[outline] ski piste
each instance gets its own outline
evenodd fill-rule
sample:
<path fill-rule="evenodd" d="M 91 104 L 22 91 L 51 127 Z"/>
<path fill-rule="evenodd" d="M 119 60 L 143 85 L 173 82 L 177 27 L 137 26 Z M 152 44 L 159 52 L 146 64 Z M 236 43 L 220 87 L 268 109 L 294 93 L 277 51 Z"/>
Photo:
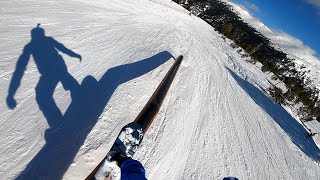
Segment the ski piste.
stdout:
<path fill-rule="evenodd" d="M 116 154 L 116 153 L 121 151 L 124 152 L 126 157 L 132 157 L 136 151 L 142 140 L 144 135 L 147 131 L 160 109 L 166 95 L 173 81 L 183 59 L 181 54 L 175 61 L 149 100 L 134 121 L 124 126 L 121 130 L 111 149 L 103 159 L 89 175 L 85 180 L 92 180 L 96 179 L 95 176 L 98 171 L 103 163 L 113 158 Z"/>

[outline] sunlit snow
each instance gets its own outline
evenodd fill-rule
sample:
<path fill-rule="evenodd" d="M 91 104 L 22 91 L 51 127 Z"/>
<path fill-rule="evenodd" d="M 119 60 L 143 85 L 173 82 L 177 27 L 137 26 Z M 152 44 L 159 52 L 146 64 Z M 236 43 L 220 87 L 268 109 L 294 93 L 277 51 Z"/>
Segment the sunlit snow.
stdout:
<path fill-rule="evenodd" d="M 103 0 L 88 1 L 80 0 L 64 1 L 9 0 L 0 2 L 0 63 L 1 67 L 0 76 L 0 175 L 2 179 L 84 179 L 108 152 L 122 127 L 126 124 L 134 120 L 177 57 L 182 54 L 184 59 L 158 115 L 145 135 L 142 143 L 134 157 L 145 166 L 148 179 L 222 179 L 230 176 L 242 179 L 316 179 L 320 177 L 320 150 L 312 139 L 306 139 L 307 132 L 302 125 L 285 110 L 260 91 L 270 86 L 270 77 L 261 72 L 259 67 L 249 63 L 244 59 L 209 25 L 169 0 L 158 2 L 146 0 Z M 39 82 L 44 75 L 40 76 L 34 56 L 40 47 L 33 46 L 33 54 L 30 58 L 14 97 L 17 103 L 16 108 L 10 109 L 7 104 L 8 91 L 10 83 L 18 83 L 17 79 L 11 78 L 17 69 L 24 70 L 24 65 L 17 62 L 25 46 L 31 41 L 30 32 L 39 22 L 47 35 L 82 57 L 81 62 L 76 58 L 59 51 L 66 65 L 68 77 L 76 81 L 75 89 L 63 87 L 72 81 L 61 82 L 67 75 L 53 67 L 49 68 L 52 78 L 57 77 L 58 82 L 51 87 L 47 87 L 52 81 Z M 46 98 L 40 98 L 36 87 L 55 91 Z M 61 117 L 55 121 L 53 111 L 46 107 L 47 103 L 55 104 Z M 49 63 L 52 56 L 44 53 L 43 63 Z M 50 129 L 49 118 L 53 125 Z M 47 108 L 48 112 L 40 111 Z"/>

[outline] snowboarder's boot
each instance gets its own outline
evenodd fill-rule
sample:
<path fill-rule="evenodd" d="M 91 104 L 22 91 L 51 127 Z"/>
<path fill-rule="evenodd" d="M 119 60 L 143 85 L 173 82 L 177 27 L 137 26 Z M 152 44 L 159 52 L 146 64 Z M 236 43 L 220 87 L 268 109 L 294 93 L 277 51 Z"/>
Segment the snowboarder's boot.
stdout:
<path fill-rule="evenodd" d="M 143 130 L 141 125 L 137 123 L 133 122 L 132 122 L 123 127 L 118 136 L 116 140 L 108 154 L 108 161 L 117 161 L 118 165 L 120 166 L 126 159 L 130 158 L 134 155 L 143 139 Z"/>

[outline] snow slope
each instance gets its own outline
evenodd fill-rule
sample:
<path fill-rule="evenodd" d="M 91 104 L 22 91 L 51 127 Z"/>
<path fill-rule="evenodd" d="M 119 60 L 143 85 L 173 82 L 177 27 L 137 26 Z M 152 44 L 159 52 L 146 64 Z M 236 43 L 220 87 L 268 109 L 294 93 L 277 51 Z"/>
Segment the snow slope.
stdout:
<path fill-rule="evenodd" d="M 277 30 L 273 30 L 269 28 L 265 25 L 259 20 L 251 15 L 246 9 L 241 6 L 227 0 L 222 0 L 227 2 L 240 17 L 251 26 L 253 27 L 263 35 L 271 40 L 272 43 L 275 48 L 279 49 L 285 53 L 291 58 L 295 59 L 296 67 L 298 71 L 305 72 L 307 77 L 312 81 L 312 86 L 313 86 L 320 90 L 320 59 L 316 57 L 316 51 L 306 45 L 300 40 L 284 32 Z M 300 68 L 304 66 L 306 68 Z"/>
<path fill-rule="evenodd" d="M 1 63 L 0 80 L 0 124 L 0 177 L 6 179 L 81 179 L 85 177 L 104 156 L 111 146 L 121 127 L 135 118 L 155 89 L 176 57 L 182 53 L 185 57 L 171 89 L 156 119 L 146 135 L 135 157 L 144 164 L 149 179 L 221 179 L 227 176 L 235 176 L 241 179 L 316 179 L 320 177 L 320 151 L 313 140 L 305 138 L 307 131 L 281 107 L 274 103 L 261 92 L 260 88 L 269 87 L 268 76 L 264 74 L 254 65 L 248 63 L 229 46 L 214 29 L 197 17 L 191 16 L 179 6 L 167 0 L 159 3 L 147 0 L 127 1 L 114 0 L 89 2 L 84 0 L 52 1 L 13 0 L 0 2 L 0 47 Z M 45 87 L 50 81 L 39 84 L 40 75 L 31 56 L 15 98 L 18 104 L 16 108 L 10 109 L 6 103 L 9 84 L 17 81 L 11 77 L 13 73 L 21 65 L 15 65 L 24 47 L 30 40 L 30 31 L 40 22 L 46 33 L 68 48 L 82 56 L 82 63 L 77 59 L 61 53 L 69 72 L 81 86 L 77 90 L 66 91 L 60 81 L 52 95 L 63 116 L 56 129 L 49 129 L 48 121 L 54 117 L 49 114 L 43 114 L 39 107 L 53 101 L 49 99 L 36 99 L 35 86 Z M 57 77 L 64 76 L 55 71 Z"/>

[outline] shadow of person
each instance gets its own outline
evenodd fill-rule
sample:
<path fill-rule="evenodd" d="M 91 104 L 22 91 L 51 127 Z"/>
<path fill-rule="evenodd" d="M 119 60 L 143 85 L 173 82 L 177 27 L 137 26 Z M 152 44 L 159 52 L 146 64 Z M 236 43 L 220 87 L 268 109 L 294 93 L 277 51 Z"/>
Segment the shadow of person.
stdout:
<path fill-rule="evenodd" d="M 87 136 L 95 125 L 116 88 L 121 84 L 138 77 L 151 71 L 167 61 L 173 57 L 169 52 L 163 51 L 151 57 L 132 63 L 118 66 L 107 70 L 100 80 L 98 81 L 90 75 L 86 77 L 81 84 L 80 89 L 75 96 L 72 96 L 72 101 L 62 118 L 61 124 L 57 127 L 55 131 L 46 131 L 45 135 L 46 143 L 34 158 L 29 162 L 27 166 L 15 179 L 61 179 L 68 168 L 71 164 L 79 149 L 83 144 Z"/>
<path fill-rule="evenodd" d="M 253 99 L 255 103 L 261 107 L 265 112 L 269 114 L 272 119 L 282 128 L 291 139 L 292 142 L 303 152 L 309 157 L 316 161 L 320 161 L 320 150 L 315 143 L 312 138 L 306 139 L 307 131 L 305 128 L 284 109 L 280 106 L 271 100 L 264 94 L 258 89 L 250 83 L 248 81 L 244 80 L 228 68 L 227 69 L 242 89 L 246 91 L 249 96 Z"/>
<path fill-rule="evenodd" d="M 58 83 L 61 82 L 65 90 L 70 90 L 72 97 L 79 88 L 79 84 L 68 72 L 67 67 L 61 55 L 59 55 L 58 50 L 72 57 L 79 58 L 81 62 L 81 56 L 75 53 L 51 37 L 45 36 L 45 32 L 43 28 L 39 28 L 40 24 L 38 26 L 31 30 L 31 41 L 24 47 L 23 52 L 20 56 L 17 62 L 15 71 L 13 74 L 11 82 L 9 88 L 7 99 L 6 98 L 8 107 L 12 109 L 16 107 L 16 103 L 14 96 L 21 83 L 21 80 L 31 55 L 32 55 L 37 67 L 39 72 L 41 75 L 38 83 L 35 89 L 36 91 L 36 100 L 39 106 L 39 108 L 43 113 L 51 129 L 53 129 L 59 124 L 62 119 L 62 114 L 60 110 L 57 106 L 54 100 L 53 95 L 55 89 Z"/>

